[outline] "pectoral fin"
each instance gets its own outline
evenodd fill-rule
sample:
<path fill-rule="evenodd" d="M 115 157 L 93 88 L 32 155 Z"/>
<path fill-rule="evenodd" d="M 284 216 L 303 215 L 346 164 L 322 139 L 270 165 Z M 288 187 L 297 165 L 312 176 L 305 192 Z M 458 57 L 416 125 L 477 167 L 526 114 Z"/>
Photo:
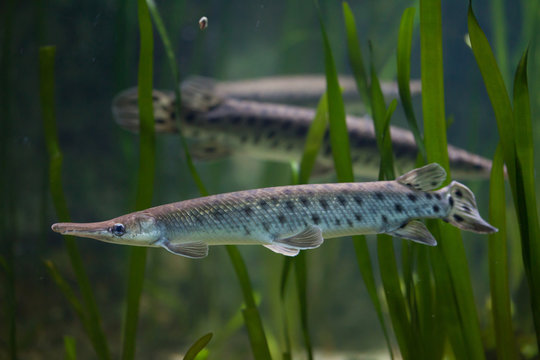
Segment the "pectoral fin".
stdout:
<path fill-rule="evenodd" d="M 427 245 L 432 246 L 436 246 L 437 242 L 429 231 L 422 222 L 414 220 L 409 222 L 405 226 L 388 233 L 390 235 L 410 240 Z"/>
<path fill-rule="evenodd" d="M 319 247 L 323 242 L 322 232 L 320 228 L 315 226 L 309 226 L 304 230 L 299 233 L 289 237 L 277 239 L 273 241 L 278 244 L 282 245 L 286 247 L 298 249 L 310 249 Z"/>
<path fill-rule="evenodd" d="M 277 253 L 288 256 L 297 256 L 300 250 L 299 249 L 291 248 L 284 246 L 276 244 L 271 244 L 273 245 L 262 245 L 265 247 Z"/>
<path fill-rule="evenodd" d="M 161 246 L 170 252 L 174 254 L 184 256 L 189 258 L 198 259 L 206 257 L 208 254 L 208 245 L 202 242 L 195 242 L 176 244 L 171 243 L 167 240 L 160 243 Z"/>

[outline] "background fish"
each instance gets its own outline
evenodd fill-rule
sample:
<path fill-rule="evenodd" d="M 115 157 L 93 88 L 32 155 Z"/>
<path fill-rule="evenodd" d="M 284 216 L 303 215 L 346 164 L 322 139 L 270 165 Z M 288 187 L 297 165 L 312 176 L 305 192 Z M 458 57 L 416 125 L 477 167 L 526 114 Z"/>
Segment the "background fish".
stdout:
<path fill-rule="evenodd" d="M 228 97 L 223 94 L 224 87 L 207 78 L 194 78 L 183 83 L 182 88 L 182 110 L 181 119 L 185 136 L 196 141 L 191 148 L 193 156 L 200 160 L 215 160 L 232 154 L 249 156 L 257 159 L 283 162 L 298 161 L 301 157 L 304 147 L 305 138 L 315 114 L 315 110 L 302 107 L 242 100 Z M 359 177 L 377 178 L 379 165 L 379 154 L 372 120 L 368 117 L 347 116 L 353 169 Z M 452 174 L 459 179 L 474 178 L 488 178 L 491 167 L 490 160 L 450 145 L 448 149 Z M 132 131 L 139 131 L 138 95 L 135 87 L 121 93 L 113 100 L 112 111 L 117 123 Z M 414 169 L 417 154 L 417 148 L 412 133 L 401 128 L 390 126 L 396 165 L 399 171 Z M 153 90 L 155 127 L 157 133 L 176 133 L 174 93 Z M 323 175 L 333 172 L 333 162 L 328 129 L 314 171 L 314 175 Z M 229 95 L 237 92 L 231 91 Z"/>
<path fill-rule="evenodd" d="M 208 246 L 232 244 L 247 245 L 262 245 L 275 252 L 290 256 L 298 255 L 299 250 L 315 248 L 323 244 L 323 239 L 350 235 L 385 233 L 432 246 L 436 245 L 436 241 L 424 225 L 415 218 L 440 218 L 461 229 L 481 233 L 491 233 L 498 230 L 480 218 L 474 195 L 467 187 L 455 181 L 438 191 L 429 191 L 440 186 L 446 177 L 445 169 L 434 163 L 409 172 L 394 181 L 383 181 L 362 183 L 316 184 L 289 186 L 243 191 L 211 196 L 164 205 L 133 213 L 103 222 L 82 224 L 72 223 L 59 223 L 51 226 L 54 231 L 64 234 L 92 238 L 113 243 L 141 246 L 162 247 L 175 254 L 193 258 L 202 258 L 208 254 Z"/>

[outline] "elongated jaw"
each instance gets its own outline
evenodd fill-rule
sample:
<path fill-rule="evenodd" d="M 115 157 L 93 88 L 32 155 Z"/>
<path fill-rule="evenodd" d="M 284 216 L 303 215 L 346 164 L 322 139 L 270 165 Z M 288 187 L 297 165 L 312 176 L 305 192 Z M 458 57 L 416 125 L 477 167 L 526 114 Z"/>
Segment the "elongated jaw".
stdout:
<path fill-rule="evenodd" d="M 91 238 L 104 241 L 112 242 L 116 242 L 113 238 L 112 231 L 115 225 L 113 221 L 102 221 L 104 222 L 84 223 L 56 223 L 51 226 L 52 230 L 58 233 L 65 235 L 69 235 L 87 238 Z"/>

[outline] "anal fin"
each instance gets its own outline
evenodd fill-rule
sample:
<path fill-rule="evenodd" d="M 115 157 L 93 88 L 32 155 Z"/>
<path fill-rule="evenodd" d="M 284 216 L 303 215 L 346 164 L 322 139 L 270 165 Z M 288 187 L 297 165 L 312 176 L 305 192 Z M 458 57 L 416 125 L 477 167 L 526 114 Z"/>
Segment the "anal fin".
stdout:
<path fill-rule="evenodd" d="M 320 228 L 315 226 L 309 226 L 304 230 L 294 235 L 289 237 L 276 239 L 274 242 L 290 248 L 303 249 L 310 249 L 319 247 L 323 242 L 322 232 Z"/>
<path fill-rule="evenodd" d="M 408 223 L 404 226 L 397 229 L 391 232 L 388 232 L 390 235 L 410 240 L 426 245 L 432 246 L 436 246 L 437 242 L 433 236 L 421 221 L 413 220 Z"/>
<path fill-rule="evenodd" d="M 297 256 L 300 250 L 295 248 L 291 248 L 277 244 L 270 244 L 268 245 L 262 245 L 265 247 L 273 251 L 273 252 L 288 256 Z"/>
<path fill-rule="evenodd" d="M 172 253 L 176 255 L 180 255 L 186 257 L 196 259 L 205 258 L 208 254 L 208 245 L 202 242 L 178 243 L 174 244 L 168 241 L 163 241 L 160 245 L 167 250 Z"/>

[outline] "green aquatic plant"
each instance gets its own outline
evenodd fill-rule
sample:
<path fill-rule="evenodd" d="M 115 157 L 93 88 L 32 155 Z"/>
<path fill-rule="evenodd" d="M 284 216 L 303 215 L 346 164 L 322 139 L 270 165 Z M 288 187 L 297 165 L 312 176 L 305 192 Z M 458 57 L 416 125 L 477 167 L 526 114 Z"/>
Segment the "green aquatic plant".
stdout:
<path fill-rule="evenodd" d="M 50 189 L 57 216 L 60 221 L 71 221 L 62 187 L 61 175 L 63 156 L 58 142 L 54 95 L 54 69 L 55 47 L 47 46 L 40 48 L 39 53 L 40 98 L 41 102 L 45 140 L 49 157 L 49 179 Z M 101 320 L 93 292 L 76 243 L 74 238 L 70 236 L 64 236 L 64 242 L 82 297 L 82 305 L 77 298 L 73 290 L 62 278 L 58 272 L 53 272 L 54 278 L 66 297 L 73 306 L 81 321 L 98 357 L 102 359 L 109 359 L 110 355 L 106 338 L 102 329 Z M 50 263 L 49 271 L 54 270 Z"/>

